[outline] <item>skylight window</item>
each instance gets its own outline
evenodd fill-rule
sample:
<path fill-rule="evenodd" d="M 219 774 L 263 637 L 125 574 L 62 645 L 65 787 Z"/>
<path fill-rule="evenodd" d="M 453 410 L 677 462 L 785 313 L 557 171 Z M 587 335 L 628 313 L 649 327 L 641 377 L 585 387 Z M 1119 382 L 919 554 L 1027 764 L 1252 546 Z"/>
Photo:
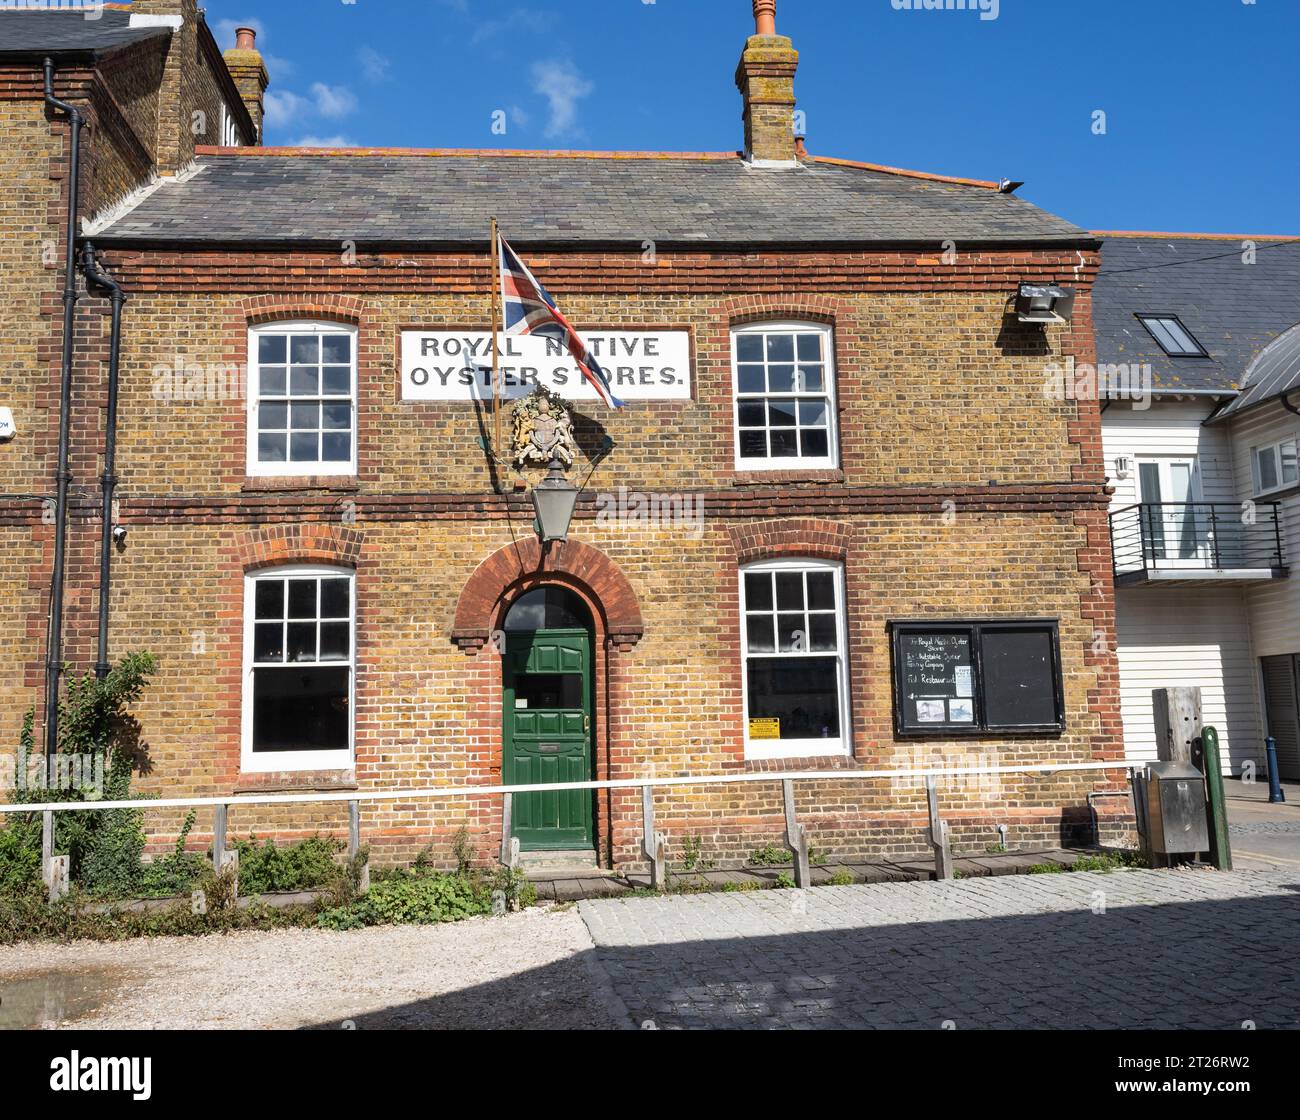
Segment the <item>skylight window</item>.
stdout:
<path fill-rule="evenodd" d="M 1146 316 L 1138 315 L 1139 319 L 1168 355 L 1174 356 L 1207 356 L 1206 352 L 1176 316 Z"/>

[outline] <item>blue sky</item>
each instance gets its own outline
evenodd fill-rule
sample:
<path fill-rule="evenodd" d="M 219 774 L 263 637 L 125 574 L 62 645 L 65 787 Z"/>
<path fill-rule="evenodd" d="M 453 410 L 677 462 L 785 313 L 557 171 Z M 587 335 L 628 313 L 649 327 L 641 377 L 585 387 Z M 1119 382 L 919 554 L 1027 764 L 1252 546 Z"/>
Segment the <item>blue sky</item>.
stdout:
<path fill-rule="evenodd" d="M 1295 127 L 1300 83 L 1294 48 L 1300 40 L 1300 0 L 990 0 L 997 18 L 982 19 L 977 11 L 898 10 L 926 0 L 778 0 L 778 32 L 791 36 L 802 56 L 795 94 L 807 116 L 808 148 L 821 154 L 976 178 L 1025 180 L 1021 195 L 1088 228 L 1300 234 L 1300 148 Z M 733 72 L 752 24 L 750 0 L 205 0 L 208 18 L 224 48 L 241 22 L 255 26 L 271 75 L 267 143 L 286 144 L 320 141 L 371 146 L 735 150 L 744 140 Z"/>

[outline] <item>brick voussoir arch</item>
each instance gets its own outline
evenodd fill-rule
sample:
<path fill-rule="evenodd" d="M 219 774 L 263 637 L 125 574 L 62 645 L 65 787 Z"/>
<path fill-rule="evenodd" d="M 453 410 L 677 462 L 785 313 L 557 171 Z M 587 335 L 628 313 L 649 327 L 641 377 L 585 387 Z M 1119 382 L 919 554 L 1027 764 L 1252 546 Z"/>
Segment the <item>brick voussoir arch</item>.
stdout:
<path fill-rule="evenodd" d="M 360 557 L 364 534 L 358 529 L 320 523 L 271 525 L 248 532 L 239 543 L 240 562 L 245 571 L 288 564 L 322 564 L 355 567 Z"/>
<path fill-rule="evenodd" d="M 854 311 L 851 301 L 818 295 L 766 295 L 756 294 L 737 297 L 725 301 L 721 304 L 723 316 L 732 327 L 763 321 L 811 321 L 831 325 L 853 315 Z"/>
<path fill-rule="evenodd" d="M 644 626 L 636 594 L 621 568 L 600 550 L 576 539 L 554 544 L 544 553 L 537 539 L 530 537 L 505 546 L 484 560 L 465 583 L 458 600 L 451 637 L 464 653 L 473 654 L 486 645 L 498 618 L 503 600 L 521 581 L 533 586 L 550 582 L 577 586 L 600 608 L 608 641 L 621 650 L 631 649 L 643 636 Z"/>
<path fill-rule="evenodd" d="M 347 295 L 306 294 L 302 295 L 286 294 L 282 295 L 262 295 L 246 297 L 240 303 L 240 312 L 245 322 L 250 326 L 279 321 L 310 320 L 336 321 L 359 326 L 365 309 L 365 301 L 359 297 Z"/>
<path fill-rule="evenodd" d="M 819 518 L 791 518 L 765 521 L 729 527 L 729 533 L 738 563 L 743 564 L 761 560 L 801 557 L 807 557 L 844 562 L 848 553 L 851 527 L 845 523 Z"/>

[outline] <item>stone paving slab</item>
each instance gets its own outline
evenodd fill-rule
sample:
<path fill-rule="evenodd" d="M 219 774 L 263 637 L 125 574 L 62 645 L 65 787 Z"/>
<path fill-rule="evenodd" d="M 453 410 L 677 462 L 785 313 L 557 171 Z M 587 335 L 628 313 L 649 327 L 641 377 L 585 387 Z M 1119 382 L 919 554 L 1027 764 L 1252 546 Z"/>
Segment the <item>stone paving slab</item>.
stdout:
<path fill-rule="evenodd" d="M 790 890 L 582 901 L 578 911 L 595 941 L 597 957 L 634 1022 L 668 1029 L 700 1027 L 994 1029 L 1239 1029 L 1247 1021 L 1261 1028 L 1300 1028 L 1300 871 L 1217 873 L 1189 870 L 992 876 L 943 882 L 906 882 Z"/>

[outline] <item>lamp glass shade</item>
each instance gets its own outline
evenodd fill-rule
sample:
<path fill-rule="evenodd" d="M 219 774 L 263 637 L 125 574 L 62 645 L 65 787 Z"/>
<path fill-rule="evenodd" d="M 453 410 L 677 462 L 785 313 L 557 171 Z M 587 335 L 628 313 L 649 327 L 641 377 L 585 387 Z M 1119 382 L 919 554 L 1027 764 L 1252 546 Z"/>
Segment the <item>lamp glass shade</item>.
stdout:
<path fill-rule="evenodd" d="M 533 487 L 531 496 L 542 541 L 565 540 L 576 505 L 579 491 L 570 484 L 560 471 L 553 469 L 544 479 Z"/>

